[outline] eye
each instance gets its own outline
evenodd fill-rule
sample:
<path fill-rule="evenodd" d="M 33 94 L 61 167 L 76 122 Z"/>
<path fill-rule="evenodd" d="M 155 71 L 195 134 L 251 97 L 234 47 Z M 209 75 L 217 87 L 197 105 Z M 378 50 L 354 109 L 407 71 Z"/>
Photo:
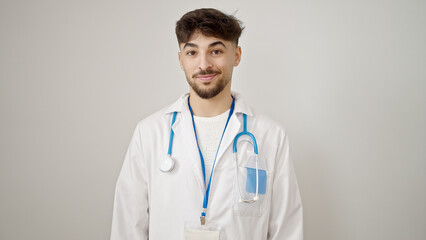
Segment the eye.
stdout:
<path fill-rule="evenodd" d="M 217 55 L 223 53 L 223 51 L 219 49 L 216 49 L 212 51 L 212 53 L 213 55 Z"/>
<path fill-rule="evenodd" d="M 187 54 L 185 55 L 192 56 L 196 54 L 196 52 L 194 51 L 189 51 L 185 53 Z"/>

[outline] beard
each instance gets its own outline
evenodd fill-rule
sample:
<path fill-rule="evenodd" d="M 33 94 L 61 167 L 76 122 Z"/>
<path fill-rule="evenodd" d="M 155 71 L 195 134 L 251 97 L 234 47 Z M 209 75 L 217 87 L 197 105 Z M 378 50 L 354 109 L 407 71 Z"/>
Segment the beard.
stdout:
<path fill-rule="evenodd" d="M 207 69 L 209 70 L 202 70 L 199 72 L 193 75 L 192 78 L 186 75 L 187 81 L 190 86 L 198 96 L 204 99 L 209 99 L 214 97 L 218 95 L 227 85 L 230 82 L 231 78 L 222 76 L 222 77 L 216 80 L 216 82 L 202 83 L 197 83 L 195 79 L 198 75 L 217 74 L 216 76 L 218 76 L 222 72 L 213 70 Z"/>

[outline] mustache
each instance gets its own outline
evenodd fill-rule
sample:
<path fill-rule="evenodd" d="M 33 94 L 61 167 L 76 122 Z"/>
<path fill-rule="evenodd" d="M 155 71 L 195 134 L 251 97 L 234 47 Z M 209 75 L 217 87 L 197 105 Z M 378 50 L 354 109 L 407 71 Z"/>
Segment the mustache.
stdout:
<path fill-rule="evenodd" d="M 220 74 L 221 72 L 216 70 L 210 69 L 206 69 L 208 70 L 201 70 L 198 72 L 194 74 L 193 75 L 192 77 L 194 78 L 200 75 L 207 75 L 216 74 Z"/>

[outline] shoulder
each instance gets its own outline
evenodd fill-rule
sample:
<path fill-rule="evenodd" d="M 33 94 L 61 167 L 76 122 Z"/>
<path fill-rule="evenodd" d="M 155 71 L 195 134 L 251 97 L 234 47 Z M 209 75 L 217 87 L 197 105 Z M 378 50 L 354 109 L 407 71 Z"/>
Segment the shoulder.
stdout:
<path fill-rule="evenodd" d="M 185 104 L 189 95 L 190 94 L 186 93 L 181 96 L 174 102 L 155 112 L 143 119 L 137 124 L 137 128 L 143 130 L 153 130 L 166 127 L 170 128 L 171 118 L 172 117 L 174 112 L 182 112 L 185 107 Z"/>
<path fill-rule="evenodd" d="M 256 138 L 260 156 L 267 160 L 271 170 L 276 169 L 277 161 L 282 161 L 282 154 L 288 151 L 289 145 L 287 133 L 285 128 L 277 121 L 264 114 L 253 111 L 253 116 L 248 116 L 247 123 L 248 131 L 253 133 Z"/>
<path fill-rule="evenodd" d="M 253 128 L 255 129 L 259 128 L 260 129 L 267 134 L 279 135 L 280 137 L 284 137 L 286 134 L 286 130 L 282 124 L 266 115 L 262 113 L 256 112 L 258 111 L 253 111 L 253 116 L 249 116 L 249 120 L 251 118 L 253 122 Z"/>
<path fill-rule="evenodd" d="M 235 110 L 242 115 L 241 113 L 247 114 L 248 126 L 253 130 L 259 130 L 262 132 L 266 132 L 271 131 L 276 133 L 279 132 L 285 133 L 284 127 L 276 121 L 252 108 L 239 93 L 235 92 L 232 93 L 236 101 L 236 105 Z"/>
<path fill-rule="evenodd" d="M 172 113 L 167 113 L 166 111 L 169 106 L 167 106 L 149 115 L 143 119 L 138 122 L 136 127 L 137 131 L 144 133 L 149 132 L 155 131 L 163 128 L 167 125 L 168 126 L 171 120 Z"/>

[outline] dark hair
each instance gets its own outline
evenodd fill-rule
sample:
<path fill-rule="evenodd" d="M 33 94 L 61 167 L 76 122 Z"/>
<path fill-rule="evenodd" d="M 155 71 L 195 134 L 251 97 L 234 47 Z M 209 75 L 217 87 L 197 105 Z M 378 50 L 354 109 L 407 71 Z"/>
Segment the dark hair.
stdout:
<path fill-rule="evenodd" d="M 187 43 L 195 32 L 199 32 L 204 35 L 210 37 L 214 37 L 233 42 L 238 46 L 238 41 L 244 27 L 242 27 L 242 22 L 237 19 L 232 15 L 228 15 L 218 10 L 210 8 L 203 8 L 191 11 L 183 15 L 179 21 L 177 21 L 175 30 L 177 38 L 179 44 L 183 43 Z"/>

